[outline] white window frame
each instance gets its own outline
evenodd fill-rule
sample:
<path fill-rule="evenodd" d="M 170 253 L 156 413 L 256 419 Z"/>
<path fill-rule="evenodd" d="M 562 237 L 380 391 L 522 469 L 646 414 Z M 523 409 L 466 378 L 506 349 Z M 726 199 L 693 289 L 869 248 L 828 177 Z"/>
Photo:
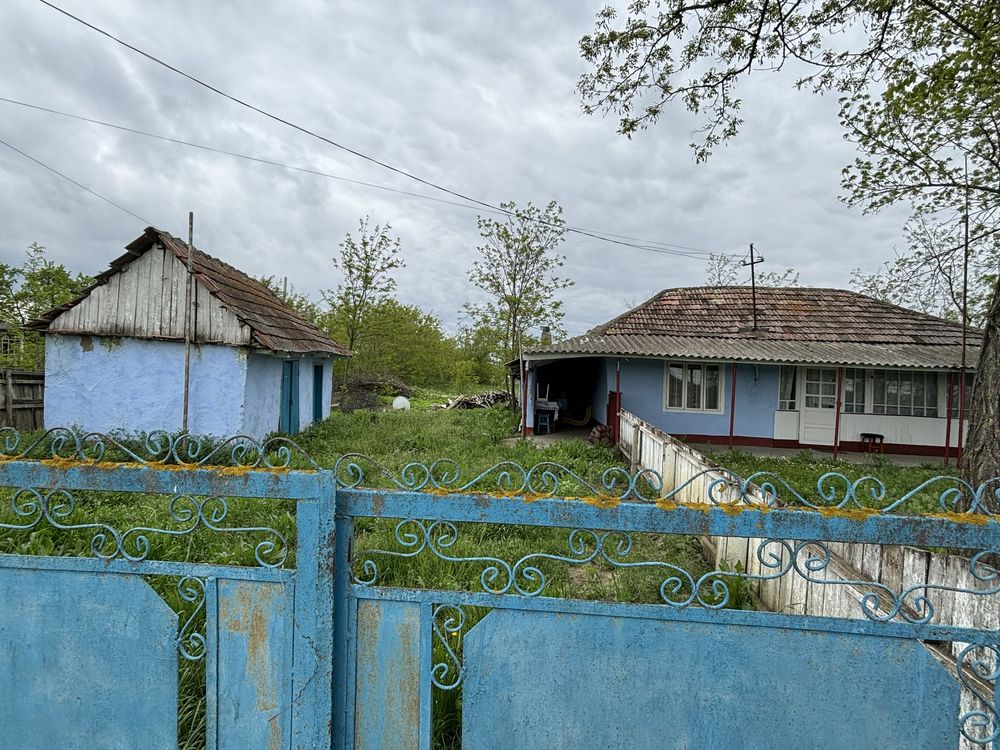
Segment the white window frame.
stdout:
<path fill-rule="evenodd" d="M 799 410 L 800 368 L 796 365 L 779 365 L 778 388 L 778 402 L 777 411 L 789 411 L 794 412 Z M 783 379 L 786 373 L 790 373 L 793 383 L 791 399 L 783 399 L 781 387 Z"/>
<path fill-rule="evenodd" d="M 673 360 L 664 361 L 662 396 L 662 406 L 664 412 L 690 413 L 697 414 L 723 414 L 725 407 L 725 391 L 726 373 L 722 363 L 707 361 Z M 686 375 L 687 368 L 692 366 L 709 367 L 715 367 L 718 371 L 718 408 L 704 408 L 706 389 L 703 382 L 701 390 L 701 408 L 690 408 L 682 405 L 687 403 L 687 378 L 682 376 L 682 384 L 681 407 L 672 407 L 668 405 L 669 387 L 669 374 L 671 365 L 681 367 Z"/>
<path fill-rule="evenodd" d="M 890 369 L 880 368 L 872 371 L 872 413 L 881 416 L 892 416 L 924 418 L 934 418 L 939 416 L 943 411 L 947 411 L 946 405 L 942 407 L 940 401 L 940 374 L 934 371 L 905 369 Z M 880 404 L 876 402 L 876 384 L 879 374 L 891 374 L 897 376 L 897 382 L 901 382 L 901 376 L 905 374 L 911 384 L 914 377 L 918 375 L 924 379 L 924 399 L 919 408 L 924 412 L 920 414 L 913 414 L 914 407 L 911 389 L 910 402 L 905 408 L 909 408 L 911 413 L 907 414 L 899 414 L 901 398 L 897 389 L 896 404 L 889 403 L 888 394 L 888 387 L 886 387 L 886 398 L 884 403 Z M 933 392 L 935 400 L 934 406 L 928 406 L 929 396 Z M 928 387 L 927 379 L 931 377 L 935 378 L 934 387 Z M 896 413 L 890 413 L 889 408 L 896 408 Z"/>

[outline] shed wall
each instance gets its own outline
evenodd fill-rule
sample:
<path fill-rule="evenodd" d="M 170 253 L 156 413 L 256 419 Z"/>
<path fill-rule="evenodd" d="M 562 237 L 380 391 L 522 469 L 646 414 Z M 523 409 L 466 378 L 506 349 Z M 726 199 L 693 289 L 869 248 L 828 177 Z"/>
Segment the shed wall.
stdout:
<path fill-rule="evenodd" d="M 156 245 L 91 292 L 88 297 L 53 320 L 47 331 L 54 333 L 69 333 L 183 340 L 184 336 L 187 268 L 175 255 L 161 246 Z M 195 341 L 236 345 L 250 345 L 250 328 L 244 325 L 202 286 L 195 284 L 196 297 L 192 313 L 195 317 Z"/>
<path fill-rule="evenodd" d="M 72 426 L 89 431 L 106 432 L 122 430 L 126 432 L 180 431 L 182 420 L 184 347 L 180 342 L 154 341 L 128 338 L 50 334 L 46 338 L 45 427 Z M 243 409 L 248 357 L 244 349 L 208 344 L 197 344 L 192 347 L 189 408 L 189 433 L 221 436 L 237 433 L 243 422 Z"/>

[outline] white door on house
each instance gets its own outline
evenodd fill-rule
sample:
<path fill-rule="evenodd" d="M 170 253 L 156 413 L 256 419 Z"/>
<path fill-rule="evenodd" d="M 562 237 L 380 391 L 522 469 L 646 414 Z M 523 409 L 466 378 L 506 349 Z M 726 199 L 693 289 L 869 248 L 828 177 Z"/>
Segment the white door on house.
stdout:
<path fill-rule="evenodd" d="M 800 409 L 799 434 L 799 442 L 803 444 L 830 446 L 834 444 L 836 413 L 837 372 L 835 368 L 804 367 L 800 369 L 800 381 L 802 385 L 802 401 Z"/>

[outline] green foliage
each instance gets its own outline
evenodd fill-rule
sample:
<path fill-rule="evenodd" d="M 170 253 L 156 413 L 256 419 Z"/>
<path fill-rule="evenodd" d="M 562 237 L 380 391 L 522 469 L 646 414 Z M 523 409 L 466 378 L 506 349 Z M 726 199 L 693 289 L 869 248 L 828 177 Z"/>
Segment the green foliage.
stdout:
<path fill-rule="evenodd" d="M 865 273 L 860 267 L 852 270 L 852 288 L 877 299 L 960 322 L 963 303 L 963 228 L 953 222 L 935 223 L 925 216 L 917 215 L 908 222 L 906 232 L 910 247 L 910 254 L 901 254 L 874 273 Z M 985 322 L 997 283 L 997 270 L 1000 266 L 1000 233 L 981 240 L 970 248 L 968 279 L 968 306 L 969 324 L 981 327 Z"/>
<path fill-rule="evenodd" d="M 750 271 L 738 257 L 730 255 L 711 253 L 706 266 L 706 284 L 710 286 L 728 286 L 740 284 L 745 285 L 750 283 Z M 799 287 L 799 273 L 792 268 L 787 268 L 780 272 L 756 272 L 756 285 L 760 287 Z"/>
<path fill-rule="evenodd" d="M 0 322 L 6 327 L 6 331 L 0 330 L 0 368 L 39 370 L 44 369 L 44 343 L 41 335 L 24 329 L 25 324 L 52 309 L 72 300 L 93 282 L 93 278 L 80 274 L 74 276 L 63 266 L 46 259 L 45 248 L 33 242 L 26 250 L 26 261 L 18 267 L 0 263 Z"/>
<path fill-rule="evenodd" d="M 814 454 L 806 449 L 791 457 L 758 456 L 743 451 L 736 450 L 710 455 L 712 461 L 741 477 L 746 478 L 757 472 L 769 472 L 783 478 L 799 495 L 816 504 L 824 504 L 818 486 L 821 476 L 834 471 L 853 481 L 865 476 L 874 476 L 884 483 L 887 493 L 882 501 L 871 499 L 871 506 L 884 505 L 901 497 L 927 480 L 939 475 L 953 473 L 943 467 L 934 465 L 908 466 L 897 464 L 881 455 L 870 454 L 863 463 L 855 463 Z M 907 514 L 940 511 L 939 492 L 945 488 L 932 487 L 896 512 Z M 833 484 L 842 499 L 845 488 L 841 482 Z"/>
<path fill-rule="evenodd" d="M 520 345 L 534 342 L 528 331 L 546 325 L 555 333 L 561 332 L 562 304 L 556 297 L 556 292 L 572 285 L 573 281 L 556 275 L 565 262 L 565 257 L 554 252 L 564 239 L 565 230 L 561 207 L 552 200 L 544 210 L 529 204 L 520 210 L 514 202 L 501 203 L 508 216 L 502 219 L 478 217 L 478 225 L 483 244 L 478 247 L 482 258 L 474 263 L 468 275 L 473 284 L 487 295 L 487 302 L 466 304 L 464 309 L 470 320 L 472 330 L 479 331 L 483 341 L 492 341 L 497 364 L 502 365 L 516 357 Z"/>
<path fill-rule="evenodd" d="M 392 298 L 386 298 L 370 304 L 360 320 L 364 335 L 355 339 L 351 368 L 354 372 L 394 376 L 411 385 L 443 387 L 459 382 L 470 385 L 471 374 L 460 357 L 458 343 L 445 333 L 438 318 L 412 305 L 404 305 Z M 329 330 L 334 339 L 347 341 L 348 332 L 345 327 L 345 318 L 335 312 L 328 317 Z"/>
<path fill-rule="evenodd" d="M 274 276 L 259 277 L 258 280 L 289 307 L 308 321 L 321 328 L 325 327 L 326 312 L 306 294 L 297 292 L 293 286 L 287 284 L 287 277 L 280 282 Z"/>
<path fill-rule="evenodd" d="M 347 235 L 340 245 L 340 255 L 332 261 L 343 273 L 344 279 L 335 289 L 323 291 L 323 297 L 330 307 L 331 322 L 334 328 L 344 330 L 344 342 L 351 351 L 370 333 L 366 318 L 373 307 L 386 301 L 396 287 L 396 282 L 391 275 L 392 271 L 404 267 L 405 263 L 400 256 L 400 240 L 390 238 L 391 225 L 370 227 L 367 215 L 359 221 L 358 236 Z"/>

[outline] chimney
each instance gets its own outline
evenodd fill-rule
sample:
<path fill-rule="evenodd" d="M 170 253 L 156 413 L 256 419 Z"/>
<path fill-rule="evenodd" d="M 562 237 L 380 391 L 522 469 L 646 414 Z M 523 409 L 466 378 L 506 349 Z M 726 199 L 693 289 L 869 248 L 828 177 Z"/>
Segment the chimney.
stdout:
<path fill-rule="evenodd" d="M 551 345 L 552 341 L 551 331 L 549 326 L 543 326 L 541 329 L 541 333 L 540 342 L 542 346 Z"/>

